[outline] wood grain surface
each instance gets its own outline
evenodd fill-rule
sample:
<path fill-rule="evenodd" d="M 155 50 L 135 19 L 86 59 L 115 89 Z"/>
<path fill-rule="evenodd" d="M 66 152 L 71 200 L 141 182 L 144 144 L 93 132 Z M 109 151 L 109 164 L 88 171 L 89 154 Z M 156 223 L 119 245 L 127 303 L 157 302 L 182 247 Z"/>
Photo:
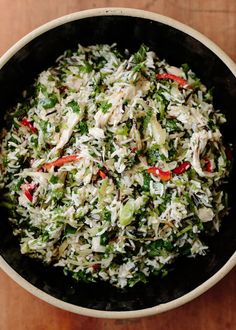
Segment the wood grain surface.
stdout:
<path fill-rule="evenodd" d="M 52 330 L 56 329 L 65 330 L 134 330 L 150 330 L 154 329 L 163 330 L 236 330 L 236 268 L 232 272 L 213 288 L 203 295 L 190 303 L 172 311 L 152 317 L 133 320 L 104 320 L 78 316 L 58 309 L 36 298 L 25 291 L 16 284 L 0 270 L 0 330 Z M 0 27 L 0 54 L 2 54 L 20 38 L 33 29 L 50 20 L 72 12 L 91 8 L 106 7 L 133 7 L 152 11 L 172 17 L 195 28 L 216 42 L 232 59 L 236 61 L 236 0 L 230 0 L 116 0 L 27 0 L 0 0 L 0 10 L 1 14 Z"/>

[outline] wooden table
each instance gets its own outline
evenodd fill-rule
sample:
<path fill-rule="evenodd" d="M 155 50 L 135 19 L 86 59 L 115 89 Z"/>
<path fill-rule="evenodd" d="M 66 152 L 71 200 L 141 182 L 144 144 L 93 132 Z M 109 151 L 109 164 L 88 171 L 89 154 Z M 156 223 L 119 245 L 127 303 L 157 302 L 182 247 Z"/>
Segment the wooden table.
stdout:
<path fill-rule="evenodd" d="M 78 316 L 58 309 L 38 299 L 26 292 L 0 271 L 0 330 L 46 330 L 50 329 L 71 330 L 88 330 L 93 329 L 100 330 L 117 329 L 130 330 L 136 329 L 141 330 L 155 329 L 174 330 L 189 330 L 193 329 L 204 330 L 236 330 L 236 280 L 236 268 L 231 273 L 212 289 L 192 302 L 175 310 L 157 316 L 135 320 L 104 320 Z M 0 0 L 0 10 L 1 14 L 0 27 L 0 55 L 4 52 L 21 37 L 38 26 L 50 20 L 65 14 L 85 9 L 109 6 L 134 7 L 160 13 L 174 18 L 195 28 L 216 42 L 236 62 L 236 0 L 230 0 L 119 0 L 39 0 Z"/>

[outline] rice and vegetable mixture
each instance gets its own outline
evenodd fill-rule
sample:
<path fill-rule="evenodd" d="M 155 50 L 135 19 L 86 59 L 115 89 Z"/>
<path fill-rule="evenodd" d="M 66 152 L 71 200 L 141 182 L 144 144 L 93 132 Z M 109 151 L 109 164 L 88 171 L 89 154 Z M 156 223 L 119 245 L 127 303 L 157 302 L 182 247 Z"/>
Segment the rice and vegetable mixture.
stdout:
<path fill-rule="evenodd" d="M 143 44 L 132 56 L 127 50 L 122 55 L 114 45 L 97 45 L 86 47 L 79 46 L 76 52 L 68 51 L 58 59 L 56 65 L 41 73 L 31 88 L 24 92 L 23 100 L 14 107 L 7 116 L 8 128 L 2 131 L 0 187 L 4 189 L 4 205 L 11 209 L 14 234 L 19 236 L 22 253 L 63 268 L 64 272 L 78 280 L 89 281 L 105 280 L 118 287 L 132 286 L 138 282 L 146 282 L 149 275 L 155 274 L 167 275 L 168 265 L 180 256 L 192 257 L 205 254 L 208 248 L 201 239 L 202 233 L 211 234 L 219 230 L 220 220 L 227 209 L 227 197 L 222 188 L 229 173 L 229 164 L 219 127 L 225 120 L 224 116 L 213 108 L 211 91 L 206 88 L 186 64 L 179 68 L 169 65 L 165 60 L 161 60 Z"/>

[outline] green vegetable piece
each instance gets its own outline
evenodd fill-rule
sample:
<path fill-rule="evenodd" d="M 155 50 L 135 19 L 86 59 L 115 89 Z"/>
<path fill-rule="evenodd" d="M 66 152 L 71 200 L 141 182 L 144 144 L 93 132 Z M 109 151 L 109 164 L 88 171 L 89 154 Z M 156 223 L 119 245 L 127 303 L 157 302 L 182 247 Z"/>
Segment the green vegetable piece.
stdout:
<path fill-rule="evenodd" d="M 100 109 L 104 114 L 108 112 L 108 110 L 112 107 L 112 103 L 108 103 L 107 101 L 102 101 L 101 103 L 100 101 L 99 107 Z"/>
<path fill-rule="evenodd" d="M 160 154 L 159 147 L 159 145 L 155 144 L 154 145 L 150 147 L 147 151 L 147 156 L 148 164 L 153 165 L 154 165 L 158 162 L 157 161 L 161 159 L 162 160 L 166 160 L 166 157 L 162 154 Z"/>
<path fill-rule="evenodd" d="M 116 134 L 118 135 L 127 136 L 129 132 L 129 129 L 126 125 L 121 127 L 118 127 L 117 131 L 116 129 Z"/>
<path fill-rule="evenodd" d="M 151 118 L 153 113 L 151 108 L 150 107 L 147 111 L 145 116 L 143 120 L 143 129 L 146 130 L 149 122 L 150 122 Z"/>
<path fill-rule="evenodd" d="M 88 133 L 88 129 L 87 122 L 82 120 L 83 121 L 80 121 L 78 125 L 79 127 L 79 132 L 82 134 L 80 135 L 84 135 Z"/>
<path fill-rule="evenodd" d="M 91 274 L 84 272 L 86 271 L 80 270 L 77 272 L 72 272 L 73 275 L 72 276 L 75 280 L 85 282 L 85 283 L 94 282 L 94 280 Z"/>
<path fill-rule="evenodd" d="M 39 103 L 43 106 L 44 109 L 48 109 L 52 108 L 58 103 L 58 99 L 56 94 L 49 94 L 48 96 L 43 99 L 41 99 Z"/>
<path fill-rule="evenodd" d="M 50 236 L 48 232 L 46 231 L 44 232 L 43 233 L 41 237 L 42 238 L 42 242 L 47 242 L 49 240 Z"/>
<path fill-rule="evenodd" d="M 179 237 L 183 235 L 189 231 L 192 230 L 192 225 L 191 224 L 187 226 L 181 230 L 181 231 L 176 234 L 177 237 Z"/>
<path fill-rule="evenodd" d="M 189 65 L 186 63 L 182 64 L 181 66 L 185 74 L 187 74 L 190 69 Z"/>
<path fill-rule="evenodd" d="M 19 178 L 16 182 L 14 186 L 12 187 L 11 188 L 12 191 L 19 191 L 21 186 L 24 182 L 24 179 L 23 178 Z"/>
<path fill-rule="evenodd" d="M 58 201 L 64 197 L 64 189 L 60 188 L 61 189 L 57 189 L 53 191 L 52 191 L 51 195 L 53 200 L 56 201 Z"/>
<path fill-rule="evenodd" d="M 43 121 L 43 120 L 39 122 L 39 125 L 43 133 L 46 134 L 47 132 L 48 125 L 48 121 Z"/>
<path fill-rule="evenodd" d="M 145 191 L 149 192 L 150 188 L 150 184 L 151 178 L 150 174 L 146 172 L 144 172 L 143 175 L 144 181 L 142 189 L 143 187 L 143 191 Z"/>
<path fill-rule="evenodd" d="M 143 70 L 144 68 L 145 70 L 145 63 L 140 63 L 136 65 L 132 70 L 135 72 L 139 72 Z"/>
<path fill-rule="evenodd" d="M 99 57 L 96 61 L 96 69 L 99 70 L 103 68 L 107 61 L 106 60 L 104 57 Z"/>
<path fill-rule="evenodd" d="M 77 228 L 75 228 L 68 224 L 66 224 L 66 226 L 64 230 L 64 236 L 71 235 L 71 234 L 75 234 L 77 230 Z"/>
<path fill-rule="evenodd" d="M 148 248 L 149 248 L 148 254 L 150 257 L 161 256 L 159 255 L 163 256 L 167 255 L 167 252 L 171 252 L 173 249 L 173 245 L 171 241 L 167 240 L 158 239 L 160 240 L 153 241 L 153 242 L 149 244 Z"/>
<path fill-rule="evenodd" d="M 130 199 L 121 209 L 119 215 L 119 220 L 121 225 L 126 226 L 130 224 L 134 219 L 135 205 L 135 201 L 132 199 Z"/>
<path fill-rule="evenodd" d="M 78 103 L 74 100 L 73 100 L 66 105 L 68 106 L 74 111 L 72 112 L 79 113 L 80 111 L 80 107 Z"/>
<path fill-rule="evenodd" d="M 58 183 L 59 180 L 57 176 L 52 175 L 50 179 L 49 180 L 50 183 L 54 184 Z"/>
<path fill-rule="evenodd" d="M 100 244 L 104 246 L 108 244 L 109 240 L 108 234 L 106 232 L 104 233 L 100 236 Z"/>
<path fill-rule="evenodd" d="M 102 214 L 102 218 L 105 222 L 106 221 L 110 222 L 111 220 L 111 212 L 106 208 L 105 207 Z"/>
<path fill-rule="evenodd" d="M 143 44 L 142 44 L 139 49 L 134 55 L 134 62 L 137 64 L 142 62 L 145 61 L 146 57 L 146 54 L 148 50 L 148 47 Z"/>
<path fill-rule="evenodd" d="M 137 272 L 139 273 L 135 273 L 133 277 L 129 279 L 128 280 L 128 286 L 131 287 L 132 287 L 139 282 L 146 283 L 147 283 L 147 278 L 143 272 Z"/>
<path fill-rule="evenodd" d="M 93 70 L 93 67 L 90 63 L 86 62 L 85 65 L 80 67 L 80 72 L 89 73 Z"/>
<path fill-rule="evenodd" d="M 167 120 L 166 123 L 166 127 L 168 132 L 179 131 L 179 127 L 177 125 L 177 120 L 173 119 L 169 120 Z"/>

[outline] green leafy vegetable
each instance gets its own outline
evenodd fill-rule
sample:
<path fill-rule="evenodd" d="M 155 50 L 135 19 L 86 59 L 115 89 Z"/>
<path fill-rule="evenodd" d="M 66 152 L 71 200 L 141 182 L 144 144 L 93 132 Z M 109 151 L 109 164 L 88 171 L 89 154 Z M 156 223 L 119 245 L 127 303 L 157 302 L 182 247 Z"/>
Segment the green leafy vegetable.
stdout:
<path fill-rule="evenodd" d="M 78 103 L 79 102 L 77 102 L 74 100 L 70 101 L 67 105 L 68 106 L 74 111 L 72 112 L 79 113 L 80 111 L 80 107 Z"/>

